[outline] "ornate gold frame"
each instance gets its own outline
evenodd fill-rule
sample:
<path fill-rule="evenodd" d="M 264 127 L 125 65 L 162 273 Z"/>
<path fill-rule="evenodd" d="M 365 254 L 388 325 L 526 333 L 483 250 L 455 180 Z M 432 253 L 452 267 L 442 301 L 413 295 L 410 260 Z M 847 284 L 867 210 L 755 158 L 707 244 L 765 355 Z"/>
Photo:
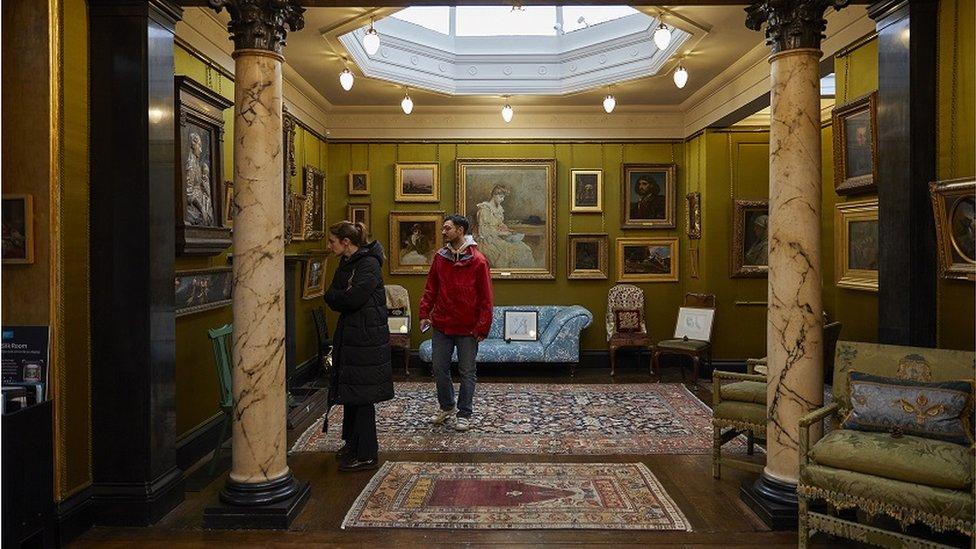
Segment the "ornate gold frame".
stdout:
<path fill-rule="evenodd" d="M 621 174 L 621 229 L 676 228 L 676 166 L 673 162 L 668 164 L 623 164 Z M 628 206 L 631 193 L 628 172 L 635 171 L 665 172 L 666 176 L 664 195 L 666 199 L 665 220 L 631 220 Z"/>
<path fill-rule="evenodd" d="M 365 210 L 364 218 L 368 233 L 372 233 L 371 212 L 371 203 L 347 203 L 347 211 L 346 220 L 353 222 L 355 222 L 355 216 L 354 214 L 356 210 Z"/>
<path fill-rule="evenodd" d="M 286 226 L 291 226 L 291 233 L 290 240 L 293 242 L 305 241 L 305 237 L 304 233 L 305 227 L 304 221 L 305 217 L 306 202 L 304 194 L 292 193 L 289 201 L 290 209 L 288 216 L 285 221 Z"/>
<path fill-rule="evenodd" d="M 211 277 L 222 276 L 230 278 L 226 284 L 230 287 L 232 293 L 233 281 L 233 276 L 232 267 L 223 267 L 207 268 L 176 271 L 174 277 L 177 281 L 181 278 L 203 275 Z M 204 311 L 221 308 L 232 304 L 232 296 L 226 299 L 223 299 L 182 307 L 177 303 L 174 308 L 176 318 Z"/>
<path fill-rule="evenodd" d="M 686 195 L 687 209 L 687 226 L 688 238 L 692 240 L 701 239 L 702 235 L 701 200 L 701 192 L 691 192 Z"/>
<path fill-rule="evenodd" d="M 861 194 L 877 191 L 876 181 L 878 166 L 877 92 L 872 92 L 842 105 L 835 107 L 832 112 L 834 169 L 834 176 L 835 192 L 839 195 Z M 846 151 L 846 129 L 844 125 L 844 120 L 851 115 L 857 114 L 868 109 L 870 113 L 871 135 L 871 161 L 872 169 L 871 174 L 854 177 L 846 178 Z"/>
<path fill-rule="evenodd" d="M 546 233 L 548 240 L 546 267 L 542 268 L 508 268 L 504 269 L 492 267 L 491 271 L 493 279 L 555 279 L 556 243 L 556 227 L 557 223 L 556 208 L 556 159 L 456 159 L 456 211 L 462 215 L 466 215 L 465 211 L 466 191 L 466 174 L 468 168 L 489 166 L 506 167 L 529 166 L 537 167 L 542 165 L 546 170 L 548 210 L 549 218 L 547 222 Z"/>
<path fill-rule="evenodd" d="M 766 277 L 768 273 L 768 265 L 749 265 L 744 263 L 745 224 L 746 211 L 765 208 L 768 216 L 769 206 L 769 200 L 735 200 L 733 205 L 732 226 L 732 235 L 730 257 L 730 277 L 735 278 L 759 278 Z"/>
<path fill-rule="evenodd" d="M 567 279 L 574 280 L 581 279 L 600 280 L 604 280 L 608 279 L 608 269 L 609 241 L 607 233 L 570 233 L 568 237 L 567 270 Z M 595 241 L 598 246 L 599 260 L 597 269 L 575 269 L 576 259 L 576 242 Z"/>
<path fill-rule="evenodd" d="M 391 275 L 427 275 L 431 265 L 400 265 L 401 244 L 402 240 L 398 233 L 399 223 L 404 222 L 434 222 L 434 241 L 432 248 L 434 254 L 443 246 L 443 236 L 440 229 L 445 215 L 444 211 L 424 211 L 420 212 L 393 211 L 389 213 L 390 248 L 389 257 L 389 271 Z"/>
<path fill-rule="evenodd" d="M 603 170 L 571 169 L 570 190 L 571 212 L 576 213 L 599 213 L 603 212 Z M 576 175 L 597 175 L 597 202 L 596 206 L 580 206 L 576 204 Z"/>
<path fill-rule="evenodd" d="M 347 194 L 351 196 L 368 196 L 370 193 L 370 176 L 369 171 L 350 171 L 347 176 L 348 180 L 347 185 Z M 364 176 L 366 184 L 365 190 L 358 190 L 354 189 L 353 182 L 355 175 L 360 175 Z"/>
<path fill-rule="evenodd" d="M 632 282 L 677 282 L 679 278 L 679 266 L 680 262 L 679 247 L 679 239 L 675 237 L 654 238 L 650 237 L 635 237 L 631 238 L 616 238 L 616 258 L 615 258 L 617 281 L 621 283 Z M 628 275 L 624 273 L 624 247 L 633 245 L 646 246 L 670 246 L 670 259 L 671 271 L 666 274 L 650 274 Z"/>
<path fill-rule="evenodd" d="M 325 294 L 326 266 L 325 262 L 328 254 L 324 253 L 310 253 L 306 261 L 302 281 L 302 299 L 305 300 L 313 299 L 321 296 Z M 309 283 L 311 276 L 311 267 L 315 259 L 320 259 L 322 267 L 319 283 L 314 286 L 310 286 Z"/>
<path fill-rule="evenodd" d="M 970 258 L 966 256 L 956 243 L 952 233 L 951 220 L 952 212 L 959 202 L 966 198 L 973 199 L 976 188 L 976 179 L 972 177 L 933 182 L 929 184 L 934 213 L 938 250 L 939 274 L 941 278 L 976 281 L 976 258 Z"/>
<path fill-rule="evenodd" d="M 835 261 L 836 285 L 843 288 L 874 292 L 878 291 L 878 270 L 854 269 L 849 268 L 849 224 L 854 221 L 878 221 L 878 199 L 865 200 L 841 203 L 836 204 L 835 225 Z"/>
<path fill-rule="evenodd" d="M 224 181 L 223 192 L 223 225 L 227 227 L 233 227 L 233 211 L 234 199 L 234 185 L 232 180 Z"/>
<path fill-rule="evenodd" d="M 395 195 L 394 200 L 397 202 L 440 202 L 439 164 L 435 163 L 413 162 L 397 162 L 395 165 Z M 428 169 L 432 170 L 432 185 L 431 194 L 427 195 L 409 195 L 404 193 L 402 189 L 402 169 Z"/>
<path fill-rule="evenodd" d="M 303 236 L 305 241 L 315 241 L 320 240 L 325 237 L 326 219 L 326 213 L 325 200 L 327 180 L 325 172 L 313 166 L 304 166 L 303 191 L 305 198 L 304 214 L 302 218 L 303 222 Z M 321 202 L 317 204 L 312 203 L 314 194 L 309 192 L 314 182 L 315 176 L 321 176 L 322 180 L 321 191 Z M 321 210 L 320 226 L 316 227 L 314 221 L 315 208 Z"/>
<path fill-rule="evenodd" d="M 283 169 L 282 173 L 283 185 L 283 240 L 286 245 L 292 241 L 295 227 L 292 227 L 293 195 L 291 188 L 291 177 L 297 175 L 297 167 L 295 159 L 295 144 L 296 120 L 288 111 L 287 107 L 282 105 L 283 156 Z"/>

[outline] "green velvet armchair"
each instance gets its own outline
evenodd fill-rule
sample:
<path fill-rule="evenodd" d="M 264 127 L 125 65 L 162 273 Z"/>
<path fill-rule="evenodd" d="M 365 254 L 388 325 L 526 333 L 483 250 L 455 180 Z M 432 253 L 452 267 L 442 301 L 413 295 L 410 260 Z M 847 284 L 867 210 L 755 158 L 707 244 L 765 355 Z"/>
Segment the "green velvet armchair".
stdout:
<path fill-rule="evenodd" d="M 966 352 L 839 341 L 836 352 L 832 403 L 808 414 L 800 420 L 800 470 L 798 487 L 799 509 L 799 547 L 806 547 L 809 536 L 818 531 L 877 545 L 899 547 L 939 547 L 935 543 L 898 532 L 809 510 L 811 501 L 825 501 L 834 509 L 856 508 L 870 515 L 884 514 L 898 521 L 903 527 L 919 521 L 937 532 L 956 531 L 973 537 L 974 520 L 974 446 L 923 437 L 836 428 L 811 446 L 810 427 L 821 423 L 824 418 L 831 418 L 836 427 L 850 411 L 849 375 L 852 371 L 905 380 L 931 382 L 974 379 L 974 353 Z"/>

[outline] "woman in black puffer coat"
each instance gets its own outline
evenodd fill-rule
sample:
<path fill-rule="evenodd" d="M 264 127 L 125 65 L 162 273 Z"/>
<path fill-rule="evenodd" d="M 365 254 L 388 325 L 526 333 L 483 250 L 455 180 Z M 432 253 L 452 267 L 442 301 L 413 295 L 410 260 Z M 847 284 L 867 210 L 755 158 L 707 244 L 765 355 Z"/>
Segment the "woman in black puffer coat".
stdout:
<path fill-rule="evenodd" d="M 375 403 L 392 399 L 394 395 L 392 376 L 385 291 L 381 268 L 384 259 L 382 247 L 377 241 L 366 243 L 366 230 L 363 224 L 343 221 L 330 226 L 328 236 L 329 248 L 341 259 L 324 299 L 329 307 L 340 314 L 333 342 L 334 387 L 330 389 L 330 395 L 334 395 L 334 402 L 344 406 L 343 434 L 346 444 L 339 452 L 340 470 L 352 471 L 376 468 L 378 464 L 378 447 L 375 418 Z"/>

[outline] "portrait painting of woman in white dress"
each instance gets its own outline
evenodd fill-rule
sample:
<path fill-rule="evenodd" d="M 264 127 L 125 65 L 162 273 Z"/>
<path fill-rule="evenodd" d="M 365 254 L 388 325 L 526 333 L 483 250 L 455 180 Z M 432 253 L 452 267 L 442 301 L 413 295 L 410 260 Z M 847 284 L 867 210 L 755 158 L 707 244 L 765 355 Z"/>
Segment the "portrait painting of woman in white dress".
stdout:
<path fill-rule="evenodd" d="M 511 268 L 523 267 L 529 268 L 535 265 L 532 249 L 524 241 L 524 233 L 514 231 L 506 225 L 503 203 L 510 192 L 506 186 L 498 184 L 491 189 L 491 197 L 487 200 L 477 204 L 477 231 L 479 248 L 486 256 L 492 266 Z"/>

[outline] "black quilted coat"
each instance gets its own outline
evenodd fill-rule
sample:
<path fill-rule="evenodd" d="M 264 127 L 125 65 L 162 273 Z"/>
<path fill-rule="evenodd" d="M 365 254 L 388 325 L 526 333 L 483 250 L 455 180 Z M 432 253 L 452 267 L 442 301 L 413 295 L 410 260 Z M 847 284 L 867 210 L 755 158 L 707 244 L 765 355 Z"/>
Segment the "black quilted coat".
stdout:
<path fill-rule="evenodd" d="M 330 388 L 330 403 L 362 405 L 389 400 L 394 397 L 385 292 L 381 271 L 383 260 L 383 247 L 375 241 L 362 247 L 350 257 L 341 259 L 325 298 L 329 307 L 340 314 L 333 340 L 333 382 Z"/>

